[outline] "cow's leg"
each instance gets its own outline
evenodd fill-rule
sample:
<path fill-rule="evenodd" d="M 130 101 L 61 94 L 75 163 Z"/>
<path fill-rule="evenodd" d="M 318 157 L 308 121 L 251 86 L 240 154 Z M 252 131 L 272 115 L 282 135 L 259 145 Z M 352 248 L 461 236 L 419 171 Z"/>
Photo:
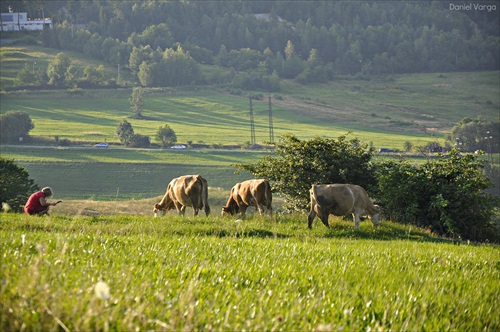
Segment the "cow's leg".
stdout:
<path fill-rule="evenodd" d="M 321 208 L 320 206 L 316 205 L 314 208 L 315 211 L 317 215 L 326 227 L 329 228 L 328 218 L 329 216 L 329 210 L 326 208 Z"/>
<path fill-rule="evenodd" d="M 360 215 L 357 213 L 353 213 L 354 225 L 355 229 L 359 229 Z"/>
<path fill-rule="evenodd" d="M 242 217 L 245 217 L 247 208 L 249 207 L 244 204 L 240 206 L 239 205 L 239 210 L 241 214 Z"/>
<path fill-rule="evenodd" d="M 308 217 L 308 228 L 311 229 L 312 229 L 312 225 L 313 221 L 316 216 L 316 212 L 315 212 L 314 208 L 311 208 L 310 213 Z"/>
<path fill-rule="evenodd" d="M 186 208 L 186 206 L 182 205 L 181 205 L 177 208 L 178 210 L 179 215 L 180 215 L 184 216 Z"/>
<path fill-rule="evenodd" d="M 323 212 L 321 216 L 320 216 L 323 223 L 327 228 L 329 228 L 328 217 L 329 217 L 329 213 L 325 212 Z"/>
<path fill-rule="evenodd" d="M 257 204 L 257 208 L 260 215 L 262 216 L 264 214 L 265 208 L 263 204 Z"/>

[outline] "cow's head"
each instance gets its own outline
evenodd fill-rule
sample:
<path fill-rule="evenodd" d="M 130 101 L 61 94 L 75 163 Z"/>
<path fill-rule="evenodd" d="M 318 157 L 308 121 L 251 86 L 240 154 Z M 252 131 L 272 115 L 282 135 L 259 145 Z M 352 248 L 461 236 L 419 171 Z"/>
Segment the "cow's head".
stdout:
<path fill-rule="evenodd" d="M 236 211 L 235 210 L 233 206 L 224 206 L 223 208 L 222 206 L 222 211 L 221 215 L 224 217 L 225 216 L 231 216 L 238 212 Z"/>
<path fill-rule="evenodd" d="M 232 198 L 232 194 L 231 195 L 226 205 L 227 206 L 222 207 L 222 211 L 221 215 L 224 217 L 225 216 L 231 216 L 235 214 L 239 213 L 239 207 L 235 200 Z"/>
<path fill-rule="evenodd" d="M 378 205 L 374 205 L 374 211 L 371 213 L 370 218 L 374 226 L 378 226 L 380 223 L 380 214 L 382 210 L 381 209 Z"/>
<path fill-rule="evenodd" d="M 155 217 L 156 217 L 160 214 L 164 215 L 166 213 L 166 209 L 162 208 L 160 204 L 156 203 L 154 206 L 153 212 Z"/>

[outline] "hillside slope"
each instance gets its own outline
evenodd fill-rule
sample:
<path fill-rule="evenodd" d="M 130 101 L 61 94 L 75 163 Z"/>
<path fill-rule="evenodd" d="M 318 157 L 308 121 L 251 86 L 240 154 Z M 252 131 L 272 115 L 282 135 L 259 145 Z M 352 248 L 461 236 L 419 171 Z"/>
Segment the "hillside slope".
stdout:
<path fill-rule="evenodd" d="M 367 78 L 339 77 L 328 83 L 303 85 L 289 80 L 281 80 L 281 91 L 271 94 L 274 137 L 292 132 L 302 139 L 316 137 L 335 137 L 350 131 L 364 142 L 373 144 L 375 148 L 386 147 L 400 150 L 405 140 L 419 146 L 434 140 L 442 141 L 456 123 L 465 117 L 481 117 L 492 120 L 498 120 L 500 100 L 500 72 L 437 73 L 382 76 Z M 270 140 L 268 93 L 234 90 L 223 85 L 183 88 L 147 88 L 146 93 L 146 102 L 144 114 L 149 120 L 129 120 L 138 133 L 154 137 L 158 127 L 167 123 L 174 129 L 180 143 L 190 142 L 212 144 L 244 144 L 250 141 L 249 94 L 257 98 L 252 100 L 257 144 Z M 131 89 L 120 89 L 61 91 L 32 91 L 2 92 L 0 104 L 2 114 L 9 111 L 23 111 L 29 113 L 35 123 L 35 128 L 30 134 L 51 140 L 56 136 L 75 142 L 118 142 L 116 127 L 119 122 L 132 114 L 128 100 Z M 2 87 L 14 85 L 16 74 L 27 64 L 35 71 L 45 70 L 59 50 L 33 45 L 7 45 L 0 48 L 0 81 Z M 86 65 L 104 66 L 107 78 L 111 78 L 118 73 L 103 62 L 92 59 L 80 53 L 68 52 L 73 64 L 82 72 Z M 133 82 L 126 69 L 121 68 L 122 83 L 131 86 Z M 204 75 L 213 75 L 213 66 L 202 66 Z"/>

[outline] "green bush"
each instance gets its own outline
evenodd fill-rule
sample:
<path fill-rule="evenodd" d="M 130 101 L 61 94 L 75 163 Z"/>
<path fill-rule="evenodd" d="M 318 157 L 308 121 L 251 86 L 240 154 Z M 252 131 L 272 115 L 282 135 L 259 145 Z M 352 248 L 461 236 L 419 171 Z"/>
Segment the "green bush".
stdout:
<path fill-rule="evenodd" d="M 500 241 L 500 235 L 494 224 L 494 213 L 497 199 L 484 191 L 492 185 L 483 170 L 483 164 L 478 155 L 462 155 L 455 149 L 435 161 L 429 161 L 422 165 L 412 165 L 407 160 L 397 161 L 389 161 L 378 164 L 375 172 L 378 183 L 377 199 L 384 209 L 385 215 L 394 221 L 429 228 L 438 234 L 479 241 Z"/>
<path fill-rule="evenodd" d="M 247 165 L 237 165 L 238 168 L 248 171 L 258 177 L 265 178 L 270 181 L 274 192 L 283 195 L 286 199 L 285 208 L 290 211 L 298 211 L 306 209 L 309 202 L 309 190 L 313 184 L 324 183 L 347 183 L 358 184 L 366 188 L 374 184 L 371 160 L 372 150 L 365 145 L 361 145 L 357 139 L 348 140 L 346 134 L 335 139 L 323 139 L 318 137 L 310 140 L 300 140 L 292 134 L 282 136 L 281 141 L 276 147 L 276 153 L 277 157 L 267 156 L 255 164 Z"/>
<path fill-rule="evenodd" d="M 1 130 L 0 135 L 0 143 L 16 143 L 22 141 L 29 136 L 29 131 L 35 127 L 30 117 L 27 113 L 20 111 L 10 111 L 0 116 L 0 126 Z"/>
<path fill-rule="evenodd" d="M 151 146 L 150 137 L 145 135 L 137 134 L 135 134 L 130 137 L 129 147 L 144 148 L 148 148 Z"/>
<path fill-rule="evenodd" d="M 38 185 L 31 178 L 30 180 L 28 171 L 14 163 L 14 161 L 0 158 L 0 202 L 2 205 L 7 204 L 12 212 L 22 212 L 24 205 L 31 194 L 39 189 Z"/>
<path fill-rule="evenodd" d="M 166 146 L 175 144 L 177 141 L 177 137 L 174 130 L 167 124 L 164 126 L 160 126 L 157 132 L 156 133 L 156 140 L 161 143 L 162 148 L 165 148 Z"/>

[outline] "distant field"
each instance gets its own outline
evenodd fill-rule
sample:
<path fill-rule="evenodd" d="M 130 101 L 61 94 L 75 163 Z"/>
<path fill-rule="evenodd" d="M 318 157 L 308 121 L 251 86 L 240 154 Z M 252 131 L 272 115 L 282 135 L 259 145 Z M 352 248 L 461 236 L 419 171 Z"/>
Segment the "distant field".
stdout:
<path fill-rule="evenodd" d="M 305 86 L 284 80 L 280 92 L 272 94 L 272 107 L 275 140 L 285 133 L 293 133 L 302 139 L 317 137 L 336 137 L 350 131 L 365 143 L 380 148 L 402 149 L 404 141 L 409 141 L 418 146 L 437 140 L 443 143 L 445 136 L 458 121 L 467 116 L 481 116 L 487 119 L 498 119 L 500 100 L 500 72 L 492 72 L 398 75 L 365 79 L 338 77 L 333 82 Z M 148 120 L 130 120 L 136 132 L 153 137 L 160 126 L 168 124 L 174 129 L 181 143 L 188 142 L 214 144 L 244 144 L 250 141 L 250 132 L 248 92 L 242 91 L 241 96 L 230 95 L 223 88 L 205 86 L 176 89 L 164 88 L 147 89 L 144 113 Z M 0 108 L 2 113 L 15 110 L 28 112 L 36 124 L 32 135 L 50 138 L 57 136 L 74 141 L 87 142 L 118 142 L 116 127 L 121 120 L 132 114 L 128 100 L 131 89 L 116 90 L 56 91 L 30 92 L 1 92 Z M 15 77 L 24 64 L 43 69 L 58 51 L 37 46 L 3 46 L 0 50 L 1 74 L 2 87 L 12 86 Z M 261 100 L 253 100 L 256 142 L 261 143 L 269 140 L 268 95 L 264 93 Z M 68 52 L 76 65 L 83 69 L 87 64 L 103 64 L 109 77 L 116 77 L 116 69 L 104 63 L 86 59 L 82 54 Z"/>
<path fill-rule="evenodd" d="M 188 149 L 183 151 L 135 149 L 57 148 L 43 148 L 39 147 L 27 148 L 1 146 L 2 157 L 15 160 L 17 164 L 27 169 L 30 175 L 40 186 L 52 186 L 58 198 L 71 199 L 116 200 L 141 199 L 155 197 L 164 193 L 168 183 L 172 178 L 187 174 L 202 174 L 207 180 L 210 187 L 219 187 L 228 190 L 237 182 L 254 177 L 246 171 L 235 175 L 236 168 L 231 165 L 238 163 L 254 163 L 267 152 L 221 151 L 212 151 L 208 150 L 192 151 Z"/>
<path fill-rule="evenodd" d="M 41 162 L 65 162 L 88 163 L 112 163 L 161 164 L 184 164 L 214 166 L 230 166 L 237 163 L 252 163 L 271 153 L 263 151 L 224 150 L 202 149 L 198 150 L 188 149 L 184 150 L 158 149 L 145 149 L 111 148 L 106 149 L 98 148 L 84 148 L 74 147 L 70 148 L 58 147 L 40 147 L 34 146 L 30 147 L 16 146 L 0 146 L 1 155 L 17 161 L 34 163 Z"/>
<path fill-rule="evenodd" d="M 0 48 L 0 66 L 1 72 L 0 89 L 15 85 L 15 79 L 18 73 L 26 64 L 35 72 L 46 70 L 49 62 L 52 61 L 59 52 L 66 53 L 71 59 L 73 64 L 82 72 L 87 65 L 95 66 L 105 65 L 106 75 L 110 78 L 117 78 L 117 68 L 113 68 L 101 61 L 92 59 L 81 53 L 57 49 L 47 48 L 42 46 L 32 45 L 5 45 Z M 130 78 L 129 70 L 121 68 L 120 75 L 125 81 Z"/>
<path fill-rule="evenodd" d="M 200 174 L 207 179 L 209 186 L 230 189 L 235 183 L 254 177 L 246 172 L 234 174 L 235 169 L 231 167 L 182 164 L 148 163 L 149 164 L 127 163 L 29 163 L 18 162 L 18 164 L 26 168 L 29 172 L 31 177 L 41 186 L 50 186 L 54 189 L 56 198 L 75 199 L 114 200 L 150 198 L 163 195 L 171 179 L 185 174 Z"/>
<path fill-rule="evenodd" d="M 35 124 L 35 129 L 31 131 L 32 135 L 52 139 L 56 136 L 78 142 L 98 142 L 119 143 L 116 128 L 118 123 L 132 114 L 128 100 L 130 91 L 126 90 L 116 91 L 85 91 L 82 95 L 62 92 L 9 93 L 2 96 L 1 105 L 2 113 L 13 110 L 28 112 Z M 152 91 L 151 96 L 146 98 L 146 107 L 143 113 L 149 120 L 128 119 L 136 133 L 149 135 L 154 143 L 155 134 L 159 127 L 168 124 L 175 130 L 179 143 L 188 142 L 214 144 L 244 144 L 250 141 L 249 102 L 247 98 L 201 91 L 196 95 L 188 95 L 179 96 L 177 92 L 167 91 L 161 95 L 156 91 Z M 345 123 L 341 120 L 318 118 L 307 110 L 307 105 L 298 106 L 296 102 L 287 106 L 278 106 L 285 101 L 277 101 L 273 108 L 273 127 L 275 139 L 287 133 L 293 133 L 303 139 L 315 137 L 336 137 L 350 131 L 366 144 L 372 143 L 377 147 L 388 147 L 401 149 L 404 141 L 408 140 L 419 146 L 437 139 L 442 141 L 442 134 L 432 138 L 429 134 L 397 131 L 379 128 L 370 128 L 368 124 L 375 119 L 370 116 L 365 127 L 356 128 L 353 124 Z M 253 101 L 256 140 L 259 144 L 269 140 L 269 126 L 268 103 L 264 101 Z"/>

